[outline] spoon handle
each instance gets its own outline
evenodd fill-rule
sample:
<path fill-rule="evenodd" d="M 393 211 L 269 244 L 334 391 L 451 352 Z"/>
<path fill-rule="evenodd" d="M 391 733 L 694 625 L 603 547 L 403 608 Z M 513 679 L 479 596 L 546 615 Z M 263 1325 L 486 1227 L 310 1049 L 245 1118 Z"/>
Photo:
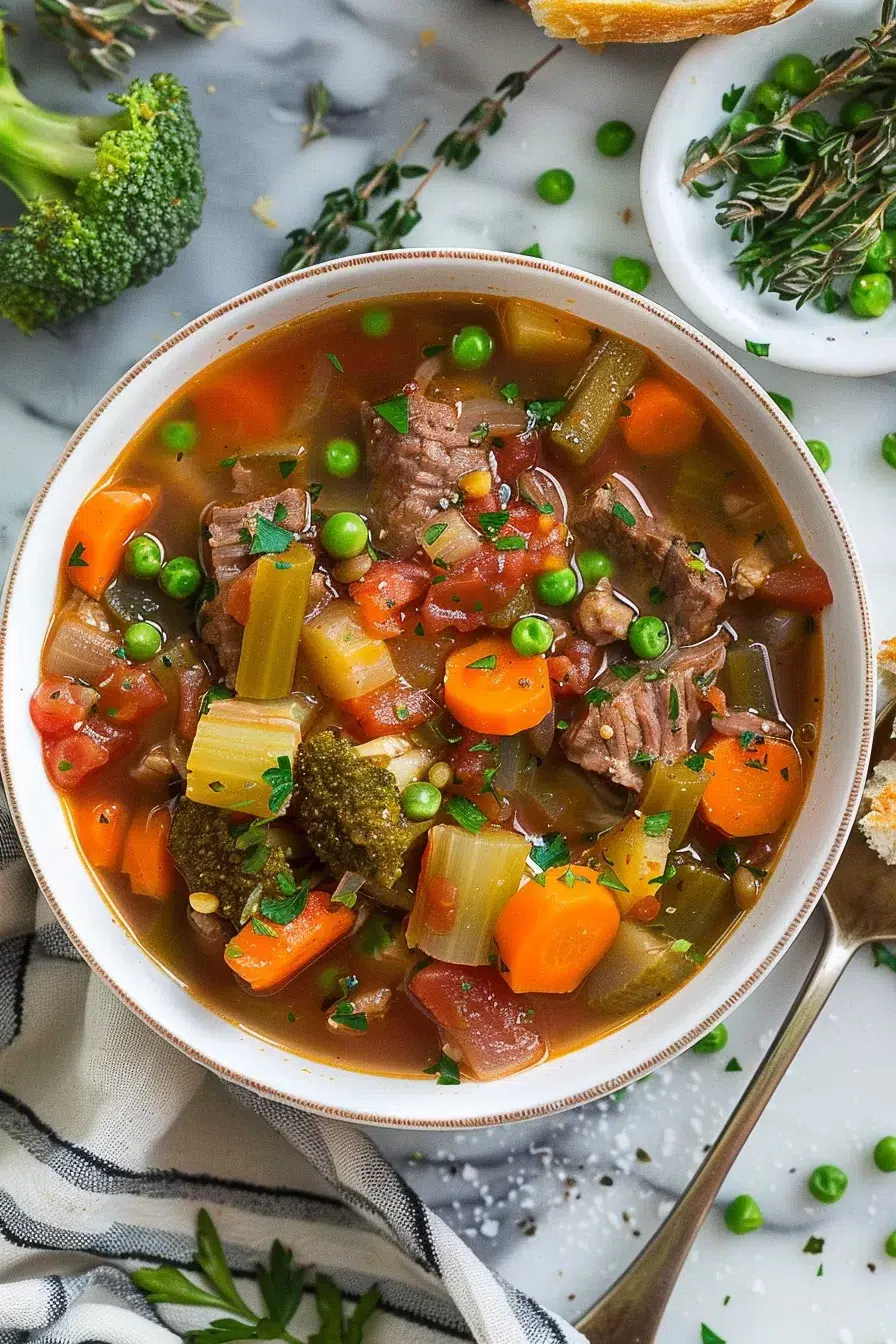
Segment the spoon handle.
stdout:
<path fill-rule="evenodd" d="M 632 1263 L 594 1307 L 576 1325 L 591 1344 L 653 1344 L 667 1304 L 695 1238 L 714 1201 L 725 1178 L 764 1109 L 815 1022 L 856 948 L 841 938 L 825 901 L 826 924 L 823 945 L 796 999 L 776 1037 L 728 1121 L 671 1214 Z"/>

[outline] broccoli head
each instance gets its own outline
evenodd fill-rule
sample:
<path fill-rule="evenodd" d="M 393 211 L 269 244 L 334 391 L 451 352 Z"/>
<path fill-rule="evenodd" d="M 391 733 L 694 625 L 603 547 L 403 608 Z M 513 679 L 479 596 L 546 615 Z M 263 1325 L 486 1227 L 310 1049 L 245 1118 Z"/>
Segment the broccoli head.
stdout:
<path fill-rule="evenodd" d="M 292 809 L 310 845 L 334 873 L 340 876 L 347 871 L 356 872 L 389 888 L 399 878 L 405 853 L 420 831 L 409 825 L 402 812 L 398 787 L 392 773 L 357 755 L 348 742 L 326 731 L 309 739 L 299 750 L 295 767 L 295 786 Z"/>
<path fill-rule="evenodd" d="M 193 802 L 182 796 L 175 807 L 169 839 L 169 849 L 175 863 L 192 891 L 210 892 L 219 898 L 221 913 L 236 925 L 240 924 L 242 911 L 249 898 L 257 891 L 259 899 L 281 899 L 296 887 L 285 852 L 265 825 L 261 822 L 233 824 L 231 814 L 221 809 Z"/>
<path fill-rule="evenodd" d="M 123 110 L 108 116 L 76 117 L 49 112 L 22 96 L 9 69 L 0 25 L 0 180 L 15 192 L 25 207 L 15 226 L 0 231 L 0 313 L 26 332 L 55 325 L 97 306 L 110 303 L 127 288 L 143 284 L 173 262 L 200 222 L 205 190 L 198 150 L 199 133 L 192 116 L 188 93 L 171 74 L 155 74 L 149 81 L 133 80 L 126 93 L 109 96 Z"/>

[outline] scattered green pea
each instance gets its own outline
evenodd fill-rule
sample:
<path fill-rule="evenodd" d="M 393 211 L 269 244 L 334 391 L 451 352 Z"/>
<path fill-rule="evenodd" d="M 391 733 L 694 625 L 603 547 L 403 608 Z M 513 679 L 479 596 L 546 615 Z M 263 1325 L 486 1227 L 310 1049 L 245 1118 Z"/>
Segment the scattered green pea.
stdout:
<path fill-rule="evenodd" d="M 179 556 L 171 559 L 162 566 L 158 576 L 159 586 L 169 597 L 184 600 L 194 595 L 200 588 L 202 581 L 202 573 L 196 560 L 188 556 Z"/>
<path fill-rule="evenodd" d="M 144 534 L 134 538 L 128 543 L 125 553 L 125 569 L 131 576 L 141 579 L 151 579 L 157 576 L 162 566 L 163 560 L 162 548 L 154 537 Z"/>
<path fill-rule="evenodd" d="M 887 1238 L 884 1244 L 885 1253 L 890 1257 L 896 1258 L 896 1231 L 893 1231 Z"/>
<path fill-rule="evenodd" d="M 750 106 L 760 117 L 764 121 L 769 121 L 779 116 L 786 108 L 788 100 L 786 91 L 773 81 L 763 81 L 757 85 L 750 98 Z"/>
<path fill-rule="evenodd" d="M 160 430 L 160 438 L 163 448 L 172 455 L 192 453 L 196 445 L 198 434 L 196 426 L 191 420 L 173 420 L 165 423 Z"/>
<path fill-rule="evenodd" d="M 539 600 L 547 605 L 557 606 L 566 605 L 574 599 L 578 590 L 578 582 L 574 572 L 569 566 L 556 570 L 543 572 L 535 579 L 535 592 Z"/>
<path fill-rule="evenodd" d="M 515 623 L 511 631 L 511 642 L 516 652 L 523 656 L 534 656 L 547 653 L 552 646 L 554 638 L 553 629 L 547 621 L 537 616 L 529 616 L 521 619 Z"/>
<path fill-rule="evenodd" d="M 700 1054 L 711 1054 L 719 1052 L 725 1048 L 729 1038 L 727 1028 L 723 1022 L 712 1029 L 692 1047 L 693 1052 Z"/>
<path fill-rule="evenodd" d="M 611 271 L 611 277 L 614 282 L 639 294 L 645 290 L 651 279 L 651 269 L 649 265 L 640 259 L 621 256 L 614 260 Z"/>
<path fill-rule="evenodd" d="M 774 67 L 773 80 L 791 94 L 801 97 L 815 90 L 820 82 L 821 76 L 814 62 L 807 55 L 794 53 L 783 56 Z"/>
<path fill-rule="evenodd" d="M 886 1136 L 878 1141 L 873 1154 L 875 1163 L 880 1171 L 889 1173 L 896 1172 L 896 1136 Z"/>
<path fill-rule="evenodd" d="M 879 318 L 886 312 L 893 298 L 893 283 L 888 275 L 877 273 L 862 273 L 854 277 L 849 290 L 849 302 L 856 316 L 863 318 Z"/>
<path fill-rule="evenodd" d="M 607 157 L 620 157 L 630 149 L 636 138 L 636 134 L 633 128 L 626 122 L 619 120 L 613 120 L 605 123 L 599 128 L 596 134 L 596 145 L 598 152 Z"/>
<path fill-rule="evenodd" d="M 865 258 L 864 269 L 874 273 L 888 273 L 892 271 L 896 262 L 896 231 L 884 229 L 872 245 Z"/>
<path fill-rule="evenodd" d="M 831 1204 L 838 1202 L 846 1192 L 848 1181 L 846 1173 L 836 1166 L 828 1164 L 823 1164 L 815 1169 L 810 1175 L 807 1183 L 810 1194 L 822 1203 Z"/>
<path fill-rule="evenodd" d="M 823 472 L 828 472 L 832 464 L 832 455 L 829 446 L 823 441 L 815 439 L 806 440 L 806 446 Z"/>
<path fill-rule="evenodd" d="M 133 662 L 145 662 L 150 660 L 158 654 L 162 647 L 163 641 L 162 636 L 158 628 L 148 622 L 141 621 L 132 624 L 126 628 L 123 638 L 123 646 L 126 654 Z"/>
<path fill-rule="evenodd" d="M 439 788 L 425 781 L 416 781 L 409 784 L 402 790 L 400 799 L 403 812 L 408 819 L 414 821 L 426 821 L 436 816 L 442 804 L 442 794 Z"/>
<path fill-rule="evenodd" d="M 670 644 L 669 631 L 665 621 L 655 616 L 639 616 L 630 623 L 627 636 L 630 647 L 637 658 L 648 660 L 656 659 L 666 652 Z"/>
<path fill-rule="evenodd" d="M 352 558 L 362 552 L 368 544 L 369 536 L 367 525 L 359 515 L 353 512 L 343 511 L 333 514 L 325 523 L 320 533 L 322 546 L 333 558 L 340 559 Z"/>
<path fill-rule="evenodd" d="M 854 130 L 864 122 L 875 115 L 878 110 L 870 100 L 858 98 L 847 101 L 840 110 L 840 122 L 843 127 L 849 130 Z"/>
<path fill-rule="evenodd" d="M 561 205 L 566 203 L 573 195 L 575 188 L 574 176 L 565 169 L 555 168 L 547 170 L 540 175 L 536 182 L 536 190 L 541 199 L 547 203 L 554 205 Z"/>
<path fill-rule="evenodd" d="M 389 309 L 376 307 L 363 310 L 360 316 L 360 324 L 362 332 L 366 335 L 373 338 L 380 338 L 389 334 L 393 325 L 393 314 Z"/>
<path fill-rule="evenodd" d="M 486 329 L 477 325 L 471 325 L 462 328 L 452 339 L 451 351 L 454 363 L 460 368 L 468 370 L 480 369 L 488 363 L 493 353 L 494 343 L 492 337 Z"/>
<path fill-rule="evenodd" d="M 752 1196 L 744 1194 L 736 1197 L 728 1206 L 725 1212 L 725 1223 L 729 1230 L 737 1235 L 745 1235 L 762 1227 L 764 1221 L 762 1213 L 756 1201 Z"/>
<path fill-rule="evenodd" d="M 608 578 L 612 577 L 614 570 L 613 562 L 607 554 L 598 549 L 581 551 L 577 556 L 576 560 L 583 583 L 588 587 L 594 587 L 603 578 Z"/>
<path fill-rule="evenodd" d="M 888 433 L 883 438 L 881 444 L 881 454 L 885 462 L 891 467 L 896 468 L 896 433 Z"/>
<path fill-rule="evenodd" d="M 339 478 L 350 478 L 358 472 L 361 464 L 361 452 L 357 443 L 347 438 L 334 438 L 329 440 L 324 449 L 323 458 L 326 471 L 332 476 Z"/>
<path fill-rule="evenodd" d="M 759 118 L 749 108 L 734 114 L 730 119 L 728 125 L 729 132 L 734 140 L 739 140 L 762 124 Z"/>

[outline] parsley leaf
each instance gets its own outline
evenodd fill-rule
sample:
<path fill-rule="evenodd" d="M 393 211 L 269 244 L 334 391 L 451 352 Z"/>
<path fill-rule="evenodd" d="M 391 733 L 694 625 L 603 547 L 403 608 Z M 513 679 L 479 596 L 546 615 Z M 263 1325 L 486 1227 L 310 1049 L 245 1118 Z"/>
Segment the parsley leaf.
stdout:
<path fill-rule="evenodd" d="M 277 872 L 275 879 L 278 887 L 283 893 L 283 898 L 279 899 L 272 896 L 263 897 L 259 905 L 259 912 L 273 924 L 287 925 L 297 918 L 304 912 L 310 888 L 310 879 L 306 878 L 297 886 L 289 874 Z M 292 891 L 285 889 L 291 884 Z"/>
<path fill-rule="evenodd" d="M 261 778 L 271 786 L 271 792 L 269 803 L 269 809 L 273 815 L 277 815 L 285 805 L 291 795 L 293 787 L 293 775 L 292 764 L 288 756 L 279 756 L 277 766 L 269 768 L 262 772 Z"/>
<path fill-rule="evenodd" d="M 88 567 L 88 562 L 83 559 L 85 552 L 84 544 L 79 540 L 75 545 L 67 562 L 67 567 Z"/>
<path fill-rule="evenodd" d="M 598 882 L 608 889 L 627 893 L 629 888 L 623 884 L 616 874 L 609 868 L 603 868 L 598 875 Z"/>
<path fill-rule="evenodd" d="M 499 395 L 506 401 L 511 404 L 519 397 L 520 393 L 519 385 L 515 382 L 507 382 L 499 391 Z"/>
<path fill-rule="evenodd" d="M 425 358 L 431 358 L 447 349 L 447 344 L 433 344 L 422 347 L 422 353 Z"/>
<path fill-rule="evenodd" d="M 630 664 L 618 663 L 612 666 L 610 670 L 612 674 L 622 681 L 627 681 L 638 675 L 639 667 Z"/>
<path fill-rule="evenodd" d="M 478 515 L 478 521 L 481 528 L 490 538 L 494 538 L 509 521 L 510 515 L 508 510 L 497 510 L 499 511 L 484 512 Z"/>
<path fill-rule="evenodd" d="M 278 465 L 281 478 L 287 479 L 296 468 L 298 464 L 296 458 L 280 460 Z"/>
<path fill-rule="evenodd" d="M 258 514 L 255 520 L 256 526 L 255 533 L 250 546 L 250 555 L 271 554 L 283 553 L 293 543 L 293 533 Z"/>
<path fill-rule="evenodd" d="M 466 665 L 468 669 L 475 670 L 495 670 L 497 663 L 497 654 L 490 654 L 476 660 Z"/>
<path fill-rule="evenodd" d="M 655 764 L 657 757 L 643 749 L 640 749 L 631 756 L 631 763 L 635 765 L 643 766 L 649 769 Z"/>
<path fill-rule="evenodd" d="M 438 1085 L 459 1085 L 461 1080 L 458 1063 L 446 1055 L 443 1050 L 436 1063 L 424 1069 L 423 1073 L 427 1075 L 435 1075 Z"/>
<path fill-rule="evenodd" d="M 374 405 L 374 410 L 400 434 L 407 434 L 409 430 L 409 399 L 407 394 L 401 394 Z"/>
<path fill-rule="evenodd" d="M 732 1057 L 725 1066 L 725 1071 L 733 1073 L 743 1071 L 742 1067 L 739 1061 L 736 1057 Z"/>
<path fill-rule="evenodd" d="M 680 705 L 678 692 L 675 686 L 671 684 L 669 691 L 668 713 L 670 722 L 674 727 L 677 727 L 680 715 Z"/>
<path fill-rule="evenodd" d="M 883 966 L 896 973 L 896 955 L 881 942 L 876 942 L 871 944 L 875 967 Z"/>
<path fill-rule="evenodd" d="M 526 538 L 520 535 L 510 535 L 496 537 L 493 544 L 497 550 L 504 551 L 510 551 L 523 550 L 527 549 L 527 545 Z"/>
<path fill-rule="evenodd" d="M 567 403 L 565 399 L 556 400 L 533 400 L 526 403 L 525 408 L 527 414 L 533 427 L 548 426 L 554 422 Z"/>
<path fill-rule="evenodd" d="M 635 515 L 618 501 L 612 505 L 611 514 L 629 527 L 634 527 L 636 522 Z"/>
<path fill-rule="evenodd" d="M 344 372 L 343 366 L 340 360 L 334 353 L 326 352 L 326 357 L 340 373 Z"/>
<path fill-rule="evenodd" d="M 733 113 L 745 91 L 745 86 L 741 86 L 737 87 L 732 85 L 726 93 L 722 96 L 721 103 L 722 110 L 727 113 Z"/>
<path fill-rule="evenodd" d="M 613 697 L 611 693 L 605 689 L 600 687 L 591 687 L 585 694 L 584 698 L 589 704 L 596 705 L 600 705 L 612 701 Z"/>
<path fill-rule="evenodd" d="M 424 543 L 427 545 L 433 545 L 442 535 L 447 530 L 448 524 L 444 522 L 430 525 L 424 532 Z"/>
<path fill-rule="evenodd" d="M 749 340 L 745 340 L 745 347 L 746 351 L 758 357 L 768 357 L 770 347 L 769 343 L 762 343 Z"/>
<path fill-rule="evenodd" d="M 825 1239 L 814 1235 L 809 1237 L 803 1248 L 803 1253 L 814 1255 L 822 1254 L 825 1242 Z"/>
<path fill-rule="evenodd" d="M 533 846 L 529 856 L 532 861 L 543 872 L 557 866 L 568 865 L 570 861 L 570 854 L 566 838 L 559 832 L 545 834 L 540 844 Z"/>
<path fill-rule="evenodd" d="M 478 834 L 486 824 L 487 818 L 478 806 L 461 795 L 451 797 L 445 802 L 444 809 L 453 820 L 464 829 L 474 834 Z"/>
<path fill-rule="evenodd" d="M 534 257 L 539 259 L 543 258 L 543 253 L 539 243 L 536 241 L 530 245 L 519 254 L 521 255 Z"/>
<path fill-rule="evenodd" d="M 337 1002 L 330 1011 L 329 1018 L 336 1024 L 357 1031 L 365 1031 L 369 1028 L 367 1014 L 363 1012 L 357 1012 L 352 1000 L 344 999 Z"/>
<path fill-rule="evenodd" d="M 727 1343 L 703 1322 L 701 1325 L 701 1344 L 725 1344 Z"/>
<path fill-rule="evenodd" d="M 667 811 L 644 816 L 643 830 L 646 835 L 653 837 L 662 836 L 671 826 L 672 815 L 671 811 Z"/>

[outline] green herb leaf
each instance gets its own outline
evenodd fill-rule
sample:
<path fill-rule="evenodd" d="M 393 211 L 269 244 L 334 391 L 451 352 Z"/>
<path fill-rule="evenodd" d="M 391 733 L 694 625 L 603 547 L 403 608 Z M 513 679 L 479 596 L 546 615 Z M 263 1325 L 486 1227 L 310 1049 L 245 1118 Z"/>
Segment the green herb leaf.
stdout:
<path fill-rule="evenodd" d="M 250 875 L 256 875 L 262 871 L 271 852 L 270 848 L 266 843 L 262 842 L 254 845 L 247 853 L 241 864 L 241 872 Z"/>
<path fill-rule="evenodd" d="M 621 503 L 617 501 L 613 505 L 611 509 L 611 514 L 617 518 L 628 527 L 634 527 L 636 522 L 635 516 Z"/>
<path fill-rule="evenodd" d="M 743 1071 L 740 1062 L 736 1057 L 732 1057 L 727 1063 L 725 1067 L 725 1071 L 730 1073 Z"/>
<path fill-rule="evenodd" d="M 669 860 L 665 870 L 661 875 L 656 878 L 649 880 L 648 885 L 659 887 L 664 885 L 673 880 L 677 874 L 677 867 Z"/>
<path fill-rule="evenodd" d="M 82 542 L 78 541 L 75 545 L 67 562 L 67 567 L 88 567 L 88 562 L 83 559 L 85 552 L 85 548 Z"/>
<path fill-rule="evenodd" d="M 817 1255 L 822 1253 L 825 1245 L 825 1239 L 817 1236 L 812 1235 L 808 1239 L 803 1248 L 803 1253 Z"/>
<path fill-rule="evenodd" d="M 448 348 L 446 344 L 435 344 L 431 345 L 423 346 L 422 353 L 425 358 L 431 358 Z"/>
<path fill-rule="evenodd" d="M 277 815 L 282 809 L 291 795 L 293 787 L 293 777 L 292 764 L 288 756 L 279 756 L 277 767 L 271 767 L 262 772 L 261 778 L 271 787 L 271 793 L 268 806 L 272 814 Z"/>
<path fill-rule="evenodd" d="M 401 394 L 374 405 L 374 410 L 400 434 L 407 434 L 409 430 L 409 399 L 407 394 Z"/>
<path fill-rule="evenodd" d="M 643 749 L 640 749 L 631 756 L 631 763 L 637 765 L 645 767 L 649 769 L 655 764 L 657 757 Z"/>
<path fill-rule="evenodd" d="M 654 585 L 649 591 L 648 596 L 651 603 L 657 605 L 662 604 L 666 597 L 665 591 L 659 585 Z"/>
<path fill-rule="evenodd" d="M 487 823 L 487 817 L 476 804 L 460 795 L 456 795 L 447 799 L 444 805 L 444 809 L 453 820 L 464 829 L 474 834 L 478 834 Z"/>
<path fill-rule="evenodd" d="M 423 1073 L 427 1075 L 435 1075 L 438 1085 L 460 1085 L 460 1075 L 458 1063 L 446 1055 L 443 1050 L 435 1064 L 424 1069 Z"/>
<path fill-rule="evenodd" d="M 483 421 L 476 425 L 470 432 L 468 442 L 473 445 L 477 445 L 485 441 L 489 434 L 489 426 L 487 422 Z"/>
<path fill-rule="evenodd" d="M 278 933 L 261 919 L 256 916 L 252 916 L 251 921 L 251 925 L 254 932 L 259 935 L 274 938 L 278 937 Z"/>
<path fill-rule="evenodd" d="M 279 461 L 278 467 L 281 478 L 286 479 L 294 472 L 298 464 L 296 457 L 291 459 L 283 459 Z"/>
<path fill-rule="evenodd" d="M 336 1003 L 330 1011 L 329 1016 L 333 1022 L 341 1026 L 357 1031 L 365 1031 L 369 1028 L 367 1014 L 363 1012 L 357 1012 L 352 1000 L 344 999 Z"/>
<path fill-rule="evenodd" d="M 686 954 L 692 949 L 693 945 L 690 941 L 683 939 L 678 939 L 672 943 L 670 950 L 677 953 Z"/>
<path fill-rule="evenodd" d="M 333 353 L 327 351 L 326 356 L 327 358 L 337 370 L 338 372 L 343 373 L 344 369 L 342 364 L 338 357 Z"/>
<path fill-rule="evenodd" d="M 433 545 L 443 534 L 447 530 L 448 524 L 444 522 L 430 525 L 424 532 L 424 542 L 428 545 Z"/>
<path fill-rule="evenodd" d="M 377 958 L 396 941 L 396 928 L 394 922 L 383 911 L 374 911 L 368 918 L 362 927 L 359 937 L 359 944 L 362 954 L 369 957 Z"/>
<path fill-rule="evenodd" d="M 221 684 L 210 687 L 205 693 L 201 701 L 200 716 L 207 714 L 212 703 L 218 700 L 228 699 L 233 698 L 234 692 L 224 685 Z"/>
<path fill-rule="evenodd" d="M 475 670 L 495 670 L 497 663 L 497 654 L 489 654 L 466 665 L 468 669 Z"/>
<path fill-rule="evenodd" d="M 872 946 L 873 959 L 875 967 L 882 966 L 896 973 L 896 955 L 881 942 L 874 942 Z"/>
<path fill-rule="evenodd" d="M 745 750 L 749 750 L 753 748 L 755 744 L 760 744 L 764 743 L 765 739 L 763 735 L 752 731 L 744 731 L 739 738 L 740 746 Z"/>
<path fill-rule="evenodd" d="M 293 534 L 286 529 L 258 514 L 255 519 L 255 533 L 250 545 L 250 555 L 273 554 L 283 553 L 293 542 Z"/>
<path fill-rule="evenodd" d="M 566 838 L 559 832 L 553 832 L 545 835 L 540 843 L 532 847 L 529 857 L 534 864 L 544 872 L 551 868 L 570 864 L 570 854 Z"/>
<path fill-rule="evenodd" d="M 543 253 L 539 243 L 538 242 L 534 242 L 522 251 L 519 255 L 529 256 L 541 259 L 543 257 Z"/>
<path fill-rule="evenodd" d="M 205 1209 L 200 1209 L 197 1220 L 197 1263 L 202 1272 L 217 1291 L 222 1299 L 230 1309 L 251 1319 L 253 1314 L 239 1294 L 224 1255 L 219 1236 L 211 1218 Z"/>
<path fill-rule="evenodd" d="M 735 87 L 733 84 L 728 91 L 722 96 L 721 103 L 722 110 L 726 113 L 733 113 L 745 91 L 745 86 Z"/>
<path fill-rule="evenodd" d="M 686 767 L 696 773 L 702 771 L 707 760 L 713 760 L 712 753 L 692 753 L 684 758 L 683 763 Z"/>
<path fill-rule="evenodd" d="M 526 538 L 521 535 L 510 535 L 506 536 L 498 536 L 494 541 L 495 548 L 500 551 L 514 551 L 527 549 L 527 545 Z"/>
<path fill-rule="evenodd" d="M 677 727 L 680 715 L 680 705 L 678 691 L 674 685 L 670 685 L 669 692 L 668 713 L 670 722 L 673 726 Z"/>
<path fill-rule="evenodd" d="M 510 404 L 513 404 L 520 394 L 520 389 L 517 383 L 512 381 L 505 384 L 499 391 L 499 395 Z"/>
<path fill-rule="evenodd" d="M 509 510 L 500 510 L 496 511 L 486 512 L 478 514 L 478 522 L 480 527 L 490 538 L 494 538 L 509 521 L 510 515 Z"/>
<path fill-rule="evenodd" d="M 555 400 L 533 400 L 525 403 L 525 410 L 533 427 L 544 427 L 553 423 L 565 407 L 567 403 L 565 399 Z"/>
<path fill-rule="evenodd" d="M 585 692 L 584 698 L 589 704 L 598 706 L 612 701 L 613 697 L 609 691 L 601 687 L 593 687 Z"/>
<path fill-rule="evenodd" d="M 701 1344 L 726 1344 L 726 1342 L 704 1323 L 701 1326 Z"/>
<path fill-rule="evenodd" d="M 609 867 L 605 867 L 598 873 L 598 880 L 600 884 L 609 889 L 626 893 L 630 890 Z"/>
<path fill-rule="evenodd" d="M 281 926 L 290 924 L 303 913 L 306 906 L 310 887 L 310 879 L 306 878 L 297 886 L 290 876 L 284 873 L 278 873 L 274 879 L 284 896 L 281 900 L 271 895 L 263 897 L 259 904 L 259 912 L 270 922 Z M 286 889 L 291 882 L 292 891 Z"/>
<path fill-rule="evenodd" d="M 740 865 L 740 858 L 737 850 L 732 841 L 728 840 L 720 845 L 716 853 L 716 864 L 727 876 L 731 877 Z"/>
<path fill-rule="evenodd" d="M 287 1327 L 298 1309 L 303 1295 L 306 1271 L 293 1263 L 292 1251 L 275 1239 L 270 1251 L 268 1266 L 258 1266 L 256 1272 L 260 1291 L 271 1322 L 282 1331 Z"/>
<path fill-rule="evenodd" d="M 621 663 L 617 663 L 612 666 L 610 670 L 612 674 L 622 681 L 628 681 L 637 675 L 640 669 L 635 665 Z"/>
<path fill-rule="evenodd" d="M 770 347 L 769 343 L 762 343 L 749 340 L 745 340 L 745 345 L 746 351 L 758 357 L 768 357 Z"/>
<path fill-rule="evenodd" d="M 662 836 L 671 826 L 672 815 L 671 811 L 667 811 L 658 813 L 646 815 L 643 821 L 643 828 L 646 835 L 654 837 Z"/>
<path fill-rule="evenodd" d="M 154 1304 L 162 1303 L 211 1308 L 219 1310 L 231 1309 L 231 1302 L 221 1296 L 207 1292 L 191 1281 L 179 1270 L 169 1265 L 163 1265 L 156 1268 L 144 1268 L 133 1272 L 130 1277 L 135 1286 Z"/>
<path fill-rule="evenodd" d="M 231 456 L 221 459 L 217 465 L 221 468 L 229 468 L 234 466 L 238 460 L 238 455 L 231 455 Z"/>
<path fill-rule="evenodd" d="M 784 394 L 769 391 L 768 395 L 789 419 L 793 421 L 794 415 L 794 406 L 792 400 Z"/>

